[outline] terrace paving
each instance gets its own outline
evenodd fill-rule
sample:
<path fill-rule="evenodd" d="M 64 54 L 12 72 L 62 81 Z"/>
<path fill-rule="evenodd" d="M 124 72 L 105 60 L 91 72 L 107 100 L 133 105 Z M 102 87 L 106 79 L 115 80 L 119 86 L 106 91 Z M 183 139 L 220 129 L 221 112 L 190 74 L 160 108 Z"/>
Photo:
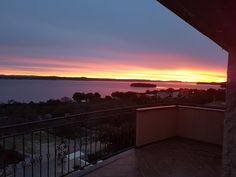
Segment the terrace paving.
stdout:
<path fill-rule="evenodd" d="M 221 159 L 222 148 L 221 146 L 205 143 L 182 138 L 173 138 L 163 141 L 159 142 L 139 148 L 135 149 L 131 151 L 127 154 L 88 174 L 84 177 L 220 177 L 221 171 Z"/>

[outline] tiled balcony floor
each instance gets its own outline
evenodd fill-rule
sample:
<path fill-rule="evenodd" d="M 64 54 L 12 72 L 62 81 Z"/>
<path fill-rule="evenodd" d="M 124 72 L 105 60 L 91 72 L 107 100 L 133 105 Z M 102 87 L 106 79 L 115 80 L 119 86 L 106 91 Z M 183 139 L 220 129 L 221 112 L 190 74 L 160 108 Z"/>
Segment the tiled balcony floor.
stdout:
<path fill-rule="evenodd" d="M 132 151 L 125 156 L 112 162 L 105 166 L 98 169 L 93 172 L 85 176 L 87 177 L 220 177 L 221 161 L 221 147 L 219 146 L 199 142 L 186 139 L 178 138 L 174 138 L 140 148 Z"/>

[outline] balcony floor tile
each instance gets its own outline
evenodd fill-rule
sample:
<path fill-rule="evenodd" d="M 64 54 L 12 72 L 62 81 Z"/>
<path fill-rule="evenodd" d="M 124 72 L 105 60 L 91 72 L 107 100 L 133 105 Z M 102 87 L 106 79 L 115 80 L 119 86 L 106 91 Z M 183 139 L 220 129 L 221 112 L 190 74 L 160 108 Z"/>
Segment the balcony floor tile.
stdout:
<path fill-rule="evenodd" d="M 136 149 L 132 151 L 126 156 L 116 160 L 103 167 L 89 174 L 85 177 L 220 177 L 221 169 L 221 156 L 222 150 L 220 146 L 200 142 L 181 138 L 174 138 Z"/>

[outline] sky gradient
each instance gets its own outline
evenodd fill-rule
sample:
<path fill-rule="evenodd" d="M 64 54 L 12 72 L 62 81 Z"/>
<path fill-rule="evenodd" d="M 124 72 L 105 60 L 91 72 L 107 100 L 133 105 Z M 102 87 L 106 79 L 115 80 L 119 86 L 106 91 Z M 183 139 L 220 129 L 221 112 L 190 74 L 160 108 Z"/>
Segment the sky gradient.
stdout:
<path fill-rule="evenodd" d="M 101 78 L 138 79 L 165 80 L 198 81 L 213 81 L 220 82 L 226 80 L 227 53 L 213 42 L 190 26 L 174 14 L 154 0 L 68 0 L 42 0 L 38 1 L 34 0 L 1 0 L 0 5 L 0 74 L 29 75 L 40 75 L 71 76 Z"/>

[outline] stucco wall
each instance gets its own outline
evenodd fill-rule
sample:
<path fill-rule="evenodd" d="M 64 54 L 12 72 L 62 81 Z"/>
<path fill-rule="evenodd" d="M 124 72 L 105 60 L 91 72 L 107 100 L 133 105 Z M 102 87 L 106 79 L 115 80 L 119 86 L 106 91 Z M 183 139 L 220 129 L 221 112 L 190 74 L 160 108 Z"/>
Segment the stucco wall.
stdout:
<path fill-rule="evenodd" d="M 140 146 L 161 140 L 177 136 L 185 137 L 210 143 L 218 144 L 222 145 L 223 140 L 224 118 L 224 110 L 201 108 L 197 107 L 179 106 L 164 106 L 162 107 L 157 107 L 149 108 L 137 109 L 136 125 L 136 146 Z"/>
<path fill-rule="evenodd" d="M 225 119 L 224 134 L 223 158 L 223 176 L 226 177 L 236 177 L 236 47 L 229 52 L 229 54 L 227 80 L 226 104 L 227 106 Z"/>
<path fill-rule="evenodd" d="M 165 106 L 161 107 L 156 107 L 139 109 L 137 110 L 136 123 L 136 146 L 139 146 L 151 143 L 157 141 L 169 138 L 175 136 L 177 133 L 177 111 L 176 106 Z"/>
<path fill-rule="evenodd" d="M 179 110 L 178 115 L 178 136 L 184 137 L 196 140 L 222 145 L 223 144 L 223 140 L 224 118 L 224 112 L 223 110 L 213 109 L 208 109 L 193 107 L 188 107 L 180 106 L 178 110 Z"/>

